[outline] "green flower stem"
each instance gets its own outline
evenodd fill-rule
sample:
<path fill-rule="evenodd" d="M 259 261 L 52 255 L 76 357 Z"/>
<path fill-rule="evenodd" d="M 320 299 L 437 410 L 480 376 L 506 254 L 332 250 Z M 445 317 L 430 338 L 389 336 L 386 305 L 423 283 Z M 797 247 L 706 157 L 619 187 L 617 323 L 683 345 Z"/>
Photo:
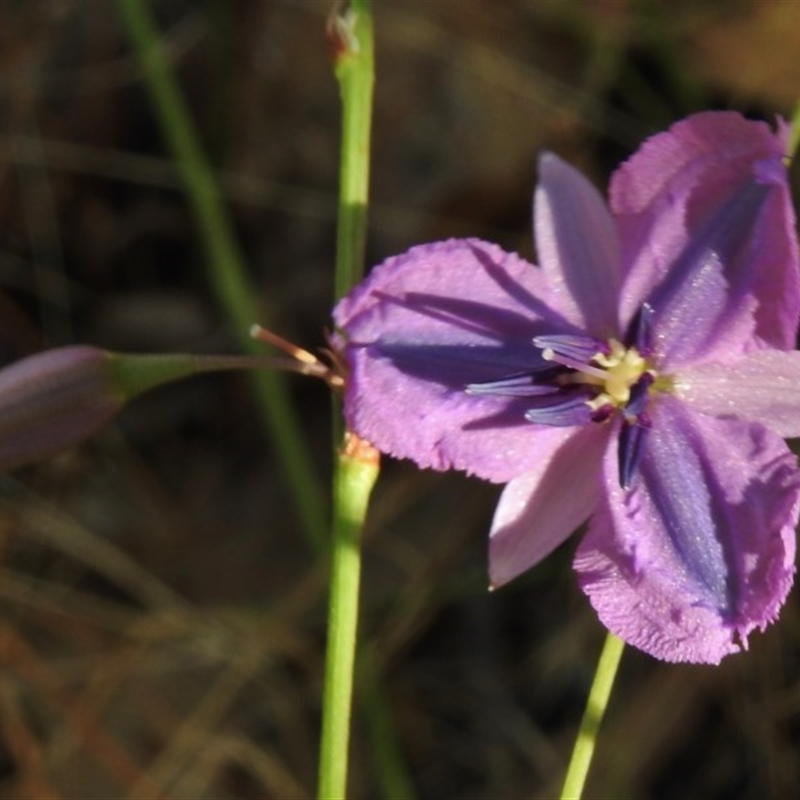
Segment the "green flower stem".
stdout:
<path fill-rule="evenodd" d="M 379 471 L 379 455 L 370 445 L 347 432 L 335 463 L 333 483 L 333 517 L 330 597 L 318 793 L 319 800 L 335 800 L 346 797 L 353 680 L 357 639 L 358 603 L 360 586 L 361 534 L 371 491 Z M 342 132 L 335 285 L 335 300 L 347 293 L 363 275 L 368 196 L 370 137 L 374 75 L 372 19 L 369 0 L 352 0 L 348 10 L 340 14 L 338 7 L 329 21 L 328 31 L 334 51 L 335 69 L 342 99 Z M 339 408 L 334 407 L 334 446 L 338 447 L 342 434 Z"/>
<path fill-rule="evenodd" d="M 349 739 L 356 644 L 361 560 L 360 540 L 370 494 L 379 472 L 379 456 L 370 445 L 350 435 L 337 460 L 334 479 L 333 551 L 332 556 L 322 733 L 320 752 L 318 799 L 323 800 L 342 800 L 346 797 Z"/>
<path fill-rule="evenodd" d="M 594 752 L 598 733 L 608 702 L 624 647 L 624 642 L 612 634 L 608 632 L 600 657 L 594 679 L 573 751 L 560 798 L 564 800 L 580 800 Z"/>
<path fill-rule="evenodd" d="M 329 31 L 335 51 L 335 72 L 339 84 L 342 106 L 342 134 L 340 158 L 340 178 L 335 285 L 335 299 L 342 297 L 361 279 L 364 269 L 364 258 L 367 224 L 367 211 L 369 180 L 369 162 L 374 74 L 374 53 L 372 19 L 369 0 L 351 0 L 349 13 L 337 16 L 330 24 Z"/>
<path fill-rule="evenodd" d="M 791 130 L 789 142 L 788 155 L 790 158 L 794 158 L 800 144 L 800 101 L 798 101 L 794 108 L 791 123 Z"/>
<path fill-rule="evenodd" d="M 113 386 L 127 401 L 163 384 L 201 374 L 225 371 L 254 370 L 284 370 L 325 379 L 325 367 L 320 364 L 309 364 L 288 359 L 272 358 L 267 356 L 182 354 L 178 353 L 158 354 L 133 354 L 108 352 L 106 370 Z"/>
<path fill-rule="evenodd" d="M 161 45 L 159 34 L 145 0 L 116 0 L 133 46 L 140 60 L 162 131 L 172 151 L 185 185 L 209 265 L 211 281 L 244 349 L 254 354 L 261 350 L 248 336 L 251 325 L 263 317 L 263 311 L 254 300 L 257 296 L 246 276 L 245 261 L 224 206 L 215 178 Z M 275 446 L 305 532 L 318 551 L 323 549 L 326 536 L 325 513 L 313 463 L 301 433 L 300 425 L 292 407 L 283 375 L 259 370 L 252 377 L 264 425 Z"/>

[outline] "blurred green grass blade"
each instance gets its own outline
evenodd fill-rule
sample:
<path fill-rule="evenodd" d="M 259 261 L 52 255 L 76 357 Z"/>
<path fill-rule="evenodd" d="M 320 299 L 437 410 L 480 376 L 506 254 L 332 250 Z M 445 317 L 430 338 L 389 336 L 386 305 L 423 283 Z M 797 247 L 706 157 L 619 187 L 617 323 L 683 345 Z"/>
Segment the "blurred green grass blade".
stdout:
<path fill-rule="evenodd" d="M 800 144 L 800 101 L 798 101 L 794 107 L 791 122 L 790 134 L 787 157 L 794 158 Z"/>
<path fill-rule="evenodd" d="M 397 735 L 393 711 L 390 701 L 383 689 L 380 659 L 375 658 L 374 647 L 362 648 L 359 659 L 358 669 L 359 683 L 362 688 L 361 705 L 365 719 L 377 778 L 380 785 L 382 796 L 388 800 L 415 800 L 416 796 L 413 783 L 409 774 L 402 747 Z"/>
<path fill-rule="evenodd" d="M 163 51 L 159 34 L 145 0 L 117 0 L 129 37 L 140 61 L 158 120 L 176 161 L 185 185 L 203 245 L 213 286 L 235 330 L 242 348 L 251 353 L 260 352 L 260 347 L 249 337 L 249 329 L 254 322 L 268 323 L 254 299 L 257 295 L 246 276 L 245 261 L 224 206 L 214 175 L 201 145 L 190 115 Z M 288 393 L 284 376 L 274 371 L 259 371 L 251 374 L 264 425 L 280 459 L 305 533 L 318 552 L 325 548 L 326 536 L 325 510 L 316 472 Z"/>

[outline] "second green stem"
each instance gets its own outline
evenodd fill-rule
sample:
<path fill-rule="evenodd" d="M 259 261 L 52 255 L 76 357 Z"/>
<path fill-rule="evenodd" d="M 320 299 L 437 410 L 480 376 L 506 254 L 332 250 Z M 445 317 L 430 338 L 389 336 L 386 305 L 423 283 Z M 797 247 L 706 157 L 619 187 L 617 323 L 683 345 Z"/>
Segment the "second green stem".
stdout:
<path fill-rule="evenodd" d="M 598 733 L 610 696 L 625 643 L 612 634 L 608 632 L 600 657 L 594 679 L 566 775 L 561 795 L 561 800 L 579 800 L 582 795 L 594 752 Z"/>

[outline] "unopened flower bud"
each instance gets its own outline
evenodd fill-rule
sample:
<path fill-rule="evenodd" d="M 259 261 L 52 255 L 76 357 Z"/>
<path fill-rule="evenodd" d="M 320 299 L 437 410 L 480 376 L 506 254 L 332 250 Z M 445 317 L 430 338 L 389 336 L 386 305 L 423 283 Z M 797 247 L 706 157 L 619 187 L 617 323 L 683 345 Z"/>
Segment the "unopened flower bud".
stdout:
<path fill-rule="evenodd" d="M 288 370 L 329 379 L 329 369 L 320 364 L 292 360 L 244 356 L 173 354 L 142 355 L 113 353 L 91 346 L 76 345 L 48 350 L 23 359 L 0 370 L 0 470 L 6 470 L 50 456 L 66 448 L 76 445 L 101 429 L 128 401 L 154 387 L 199 373 L 245 369 L 267 368 Z"/>
<path fill-rule="evenodd" d="M 109 369 L 110 353 L 88 346 L 71 346 L 44 351 L 14 363 L 0 371 L 0 469 L 8 469 L 51 455 L 84 439 L 97 431 L 112 418 L 124 403 L 125 396 L 115 385 Z"/>
<path fill-rule="evenodd" d="M 128 355 L 112 353 L 95 347 L 79 345 L 47 350 L 16 362 L 0 371 L 0 470 L 5 470 L 48 457 L 64 449 L 75 445 L 97 432 L 122 408 L 126 401 L 155 386 L 204 370 L 202 357 L 187 355 Z M 212 357 L 212 368 L 221 368 L 215 361 L 224 361 L 225 357 Z"/>

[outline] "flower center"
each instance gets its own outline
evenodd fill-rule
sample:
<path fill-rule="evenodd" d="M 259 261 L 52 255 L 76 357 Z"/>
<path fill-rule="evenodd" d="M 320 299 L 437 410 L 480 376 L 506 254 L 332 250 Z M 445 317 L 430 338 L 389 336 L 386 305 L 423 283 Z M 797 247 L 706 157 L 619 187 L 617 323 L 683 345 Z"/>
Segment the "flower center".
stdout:
<path fill-rule="evenodd" d="M 602 392 L 610 402 L 617 406 L 623 406 L 629 402 L 631 387 L 640 379 L 645 372 L 650 371 L 646 361 L 635 348 L 625 348 L 618 340 L 612 339 L 609 342 L 609 354 L 598 353 L 594 358 L 595 362 L 605 369 L 606 375 Z"/>
<path fill-rule="evenodd" d="M 567 369 L 555 377 L 554 383 L 568 392 L 570 387 L 582 395 L 580 402 L 589 407 L 591 421 L 604 422 L 617 412 L 622 415 L 622 424 L 619 430 L 618 457 L 619 480 L 623 490 L 630 488 L 651 424 L 647 409 L 652 391 L 668 391 L 670 386 L 669 377 L 660 377 L 652 365 L 632 343 L 629 347 L 613 337 L 602 350 L 587 351 L 586 344 L 571 337 L 538 337 L 533 342 L 541 348 L 543 359 Z M 548 414 L 552 414 L 551 409 L 527 411 L 526 418 L 532 421 L 546 421 Z M 561 402 L 561 409 L 570 404 L 573 409 L 578 398 L 567 395 Z"/>
<path fill-rule="evenodd" d="M 543 358 L 548 361 L 553 361 L 573 371 L 561 375 L 559 382 L 563 385 L 576 384 L 595 387 L 599 390 L 595 396 L 585 401 L 593 411 L 609 406 L 614 409 L 625 407 L 630 402 L 632 389 L 646 373 L 650 376 L 650 383 L 657 375 L 653 368 L 635 347 L 626 347 L 620 342 L 613 338 L 608 341 L 607 350 L 595 352 L 588 361 L 573 358 L 569 355 L 551 347 L 545 347 L 542 351 Z"/>
<path fill-rule="evenodd" d="M 532 423 L 557 427 L 582 425 L 590 422 L 603 423 L 615 416 L 620 416 L 618 457 L 620 485 L 626 490 L 630 487 L 652 423 L 649 412 L 652 398 L 655 393 L 672 391 L 672 377 L 658 373 L 650 357 L 649 329 L 652 309 L 645 303 L 632 323 L 623 342 L 612 337 L 605 343 L 581 334 L 536 335 L 533 340 L 542 360 L 531 370 L 514 373 L 501 378 L 467 385 L 464 390 L 469 394 L 500 395 L 525 399 L 524 419 Z"/>
<path fill-rule="evenodd" d="M 598 378 L 593 370 L 588 375 L 579 368 L 573 375 L 573 380 L 577 383 L 583 383 L 599 386 L 600 390 L 597 396 L 586 402 L 594 411 L 607 406 L 615 408 L 625 407 L 630 401 L 632 388 L 647 372 L 655 379 L 655 373 L 635 347 L 626 348 L 622 343 L 615 339 L 610 339 L 608 345 L 608 353 L 599 352 L 593 356 L 592 361 L 602 368 L 603 376 Z"/>

